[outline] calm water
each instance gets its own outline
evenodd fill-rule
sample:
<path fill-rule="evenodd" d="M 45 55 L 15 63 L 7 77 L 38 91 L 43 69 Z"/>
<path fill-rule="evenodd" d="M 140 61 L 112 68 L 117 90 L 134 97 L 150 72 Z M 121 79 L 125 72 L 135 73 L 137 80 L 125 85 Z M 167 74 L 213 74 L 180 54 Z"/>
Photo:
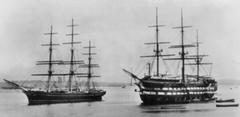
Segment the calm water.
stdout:
<path fill-rule="evenodd" d="M 141 105 L 141 101 L 139 97 L 138 93 L 134 92 L 135 87 L 131 87 L 121 88 L 115 87 L 113 88 L 104 88 L 107 90 L 107 94 L 104 97 L 102 102 L 87 102 L 81 103 L 59 104 L 46 105 L 28 106 L 27 103 L 27 99 L 25 95 L 19 90 L 0 90 L 0 117 L 156 117 L 167 117 L 182 117 L 180 116 L 189 117 L 205 117 L 209 116 L 214 117 L 224 117 L 228 116 L 235 117 L 239 117 L 240 113 L 240 107 L 232 107 L 218 108 L 214 106 L 217 105 L 213 102 L 211 103 L 185 104 L 181 106 L 187 107 L 184 109 L 161 109 L 162 106 L 145 106 Z M 238 104 L 240 101 L 240 86 L 219 86 L 217 97 L 224 98 L 234 98 Z"/>

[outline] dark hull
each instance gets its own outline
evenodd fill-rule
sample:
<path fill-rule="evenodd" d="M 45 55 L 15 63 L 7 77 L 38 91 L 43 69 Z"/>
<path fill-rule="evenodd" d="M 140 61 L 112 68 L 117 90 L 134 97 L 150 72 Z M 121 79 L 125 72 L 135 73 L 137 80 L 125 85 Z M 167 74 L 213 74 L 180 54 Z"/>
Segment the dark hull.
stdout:
<path fill-rule="evenodd" d="M 152 95 L 140 94 L 140 97 L 143 102 L 143 104 L 152 104 L 150 105 L 155 104 L 177 104 L 194 103 L 199 103 L 203 102 L 201 103 L 212 101 L 215 99 L 213 98 L 212 98 L 214 94 L 210 94 L 204 95 L 205 94 L 199 95 L 177 95 L 179 96 L 174 95 L 168 96 L 170 95 Z"/>
<path fill-rule="evenodd" d="M 86 93 L 82 92 L 76 93 L 60 93 L 53 92 L 55 93 L 50 93 L 39 91 L 24 91 L 28 99 L 29 103 L 29 105 L 46 104 L 63 103 L 83 102 L 94 101 L 100 101 L 102 100 L 102 96 L 105 95 L 106 92 L 105 91 L 97 92 Z"/>
<path fill-rule="evenodd" d="M 195 103 L 212 101 L 215 93 L 217 89 L 217 84 L 215 81 L 211 80 L 207 80 L 196 82 L 191 82 L 184 84 L 180 82 L 171 81 L 169 80 L 163 81 L 163 79 L 159 80 L 159 81 L 155 79 L 147 79 L 143 80 L 137 85 L 139 88 L 140 97 L 144 105 L 145 104 L 174 104 L 191 103 Z"/>
<path fill-rule="evenodd" d="M 238 104 L 224 104 L 220 105 L 222 104 L 217 104 L 216 107 L 238 107 L 240 105 Z"/>
<path fill-rule="evenodd" d="M 230 99 L 226 100 L 216 100 L 217 103 L 221 103 L 230 102 L 235 102 L 235 100 L 233 99 Z"/>

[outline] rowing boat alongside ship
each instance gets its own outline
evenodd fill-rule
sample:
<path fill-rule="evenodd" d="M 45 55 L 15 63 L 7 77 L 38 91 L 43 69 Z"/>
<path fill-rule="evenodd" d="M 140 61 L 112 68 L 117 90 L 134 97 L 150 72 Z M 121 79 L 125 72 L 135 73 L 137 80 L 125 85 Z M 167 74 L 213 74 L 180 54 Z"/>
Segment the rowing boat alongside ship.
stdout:
<path fill-rule="evenodd" d="M 216 107 L 238 107 L 240 105 L 236 103 L 234 104 L 216 104 Z"/>
<path fill-rule="evenodd" d="M 181 35 L 181 43 L 178 45 L 173 45 L 168 48 L 171 49 L 178 49 L 181 51 L 177 54 L 164 54 L 164 50 L 160 49 L 160 44 L 168 44 L 171 42 L 159 42 L 158 31 L 159 33 L 159 28 L 165 25 L 158 25 L 158 15 L 156 10 L 156 25 L 150 27 L 154 27 L 156 31 L 156 41 L 152 43 L 146 43 L 146 44 L 155 46 L 154 55 L 142 56 L 141 57 L 149 57 L 153 58 L 152 61 L 148 63 L 148 74 L 141 78 L 134 74 L 124 69 L 123 70 L 133 78 L 137 82 L 135 83 L 139 89 L 139 94 L 143 104 L 172 104 L 183 103 L 204 102 L 213 101 L 213 97 L 217 89 L 217 84 L 216 80 L 209 75 L 200 75 L 200 66 L 212 65 L 212 63 L 207 63 L 203 62 L 203 58 L 208 55 L 199 55 L 199 47 L 200 41 L 199 43 L 197 35 L 197 42 L 193 44 L 185 44 L 184 37 L 184 28 L 189 28 L 192 26 L 183 26 L 183 16 L 181 10 L 181 26 L 177 27 L 173 27 L 176 29 L 180 29 Z M 161 59 L 166 67 L 167 66 L 166 62 L 171 60 L 172 61 L 179 61 L 181 64 L 181 74 L 170 74 L 168 70 L 166 73 L 160 73 L 159 70 L 160 68 L 159 63 Z M 186 74 L 186 67 L 190 66 L 195 68 L 195 72 L 191 74 Z M 192 48 L 196 48 L 196 54 L 192 55 L 186 50 Z M 152 69 L 155 63 L 156 68 L 155 75 Z M 174 65 L 167 68 L 176 69 Z"/>
<path fill-rule="evenodd" d="M 75 56 L 74 55 L 74 46 L 75 44 L 79 44 L 81 42 L 78 42 L 74 41 L 74 35 L 78 35 L 74 32 L 74 26 L 77 26 L 72 19 L 72 24 L 67 26 L 71 27 L 71 33 L 66 35 L 71 37 L 71 41 L 63 44 L 68 44 L 72 45 L 70 50 L 71 54 L 70 61 L 54 60 L 53 59 L 53 46 L 56 46 L 60 44 L 54 44 L 52 38 L 54 34 L 56 34 L 53 30 L 52 26 L 51 25 L 50 32 L 45 34 L 50 35 L 50 40 L 49 44 L 43 44 L 43 46 L 49 46 L 49 60 L 45 61 L 38 61 L 37 65 L 47 65 L 48 67 L 48 73 L 46 74 L 33 74 L 33 76 L 48 76 L 48 78 L 46 84 L 46 89 L 43 90 L 41 89 L 34 90 L 22 87 L 16 83 L 12 82 L 8 80 L 4 79 L 7 83 L 15 87 L 20 88 L 27 97 L 29 102 L 29 105 L 36 104 L 42 104 L 63 103 L 89 101 L 98 101 L 102 100 L 102 96 L 106 94 L 106 91 L 96 88 L 94 83 L 92 80 L 93 77 L 101 77 L 99 76 L 93 75 L 92 68 L 96 67 L 100 67 L 96 64 L 92 64 L 92 57 L 95 53 L 91 52 L 92 48 L 96 48 L 95 47 L 91 45 L 91 41 L 89 41 L 89 46 L 85 47 L 84 48 L 88 49 L 88 53 L 84 53 L 84 55 L 88 55 L 88 63 L 84 63 L 84 61 L 80 60 L 74 60 Z M 64 78 L 65 76 L 69 76 L 68 81 L 64 87 L 52 89 L 54 84 L 51 82 L 54 76 L 56 76 Z M 69 65 L 70 68 L 69 73 L 54 73 L 53 70 L 53 65 Z M 83 86 L 80 86 L 80 80 L 75 80 L 80 78 L 88 78 Z M 87 73 L 78 73 L 79 69 L 80 68 L 87 68 Z M 73 83 L 74 78 L 76 83 Z"/>
<path fill-rule="evenodd" d="M 235 102 L 235 99 L 224 99 L 226 100 L 222 99 L 215 100 L 217 101 L 215 102 L 220 103 L 231 102 Z"/>

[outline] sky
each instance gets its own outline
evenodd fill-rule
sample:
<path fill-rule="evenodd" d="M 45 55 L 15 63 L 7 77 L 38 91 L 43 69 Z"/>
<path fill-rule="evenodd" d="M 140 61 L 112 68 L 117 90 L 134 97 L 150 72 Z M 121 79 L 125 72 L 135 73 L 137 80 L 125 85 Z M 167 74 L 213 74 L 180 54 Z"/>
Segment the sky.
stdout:
<path fill-rule="evenodd" d="M 155 37 L 155 30 L 147 27 L 155 24 L 155 10 L 158 6 L 159 23 L 167 26 L 160 28 L 159 37 L 160 41 L 168 41 L 174 44 L 178 44 L 180 40 L 180 35 L 179 31 L 171 28 L 180 25 L 180 10 L 183 9 L 184 21 L 184 25 L 191 25 L 192 29 L 186 29 L 185 34 L 185 43 L 193 43 L 196 39 L 196 30 L 199 30 L 199 39 L 202 43 L 200 52 L 209 55 L 207 61 L 213 62 L 212 76 L 218 80 L 239 80 L 240 72 L 240 56 L 239 52 L 240 48 L 240 35 L 239 30 L 240 22 L 240 1 L 236 0 L 20 0 L 0 0 L 0 67 L 0 80 L 4 78 L 12 80 L 24 80 L 45 79 L 47 78 L 32 77 L 31 74 L 36 73 L 46 73 L 48 67 L 36 66 L 36 61 L 43 60 L 47 60 L 48 54 L 48 48 L 40 46 L 41 44 L 48 43 L 49 39 L 44 33 L 49 32 L 51 24 L 58 34 L 53 38 L 55 43 L 59 43 L 62 45 L 54 49 L 54 59 L 68 59 L 70 51 L 68 46 L 61 44 L 70 40 L 70 38 L 65 35 L 71 31 L 66 25 L 70 24 L 72 17 L 78 26 L 74 29 L 79 34 L 74 40 L 83 42 L 76 46 L 76 59 L 87 59 L 80 54 L 87 51 L 82 48 L 88 45 L 89 39 L 97 47 L 94 51 L 97 53 L 94 62 L 99 63 L 101 67 L 95 72 L 101 75 L 101 81 L 112 82 L 129 82 L 130 78 L 122 71 L 122 68 L 128 69 L 140 76 L 143 73 L 147 72 L 145 67 L 148 60 L 140 58 L 141 55 L 151 54 L 152 48 L 143 44 L 154 41 Z M 57 73 L 60 66 L 54 67 Z"/>

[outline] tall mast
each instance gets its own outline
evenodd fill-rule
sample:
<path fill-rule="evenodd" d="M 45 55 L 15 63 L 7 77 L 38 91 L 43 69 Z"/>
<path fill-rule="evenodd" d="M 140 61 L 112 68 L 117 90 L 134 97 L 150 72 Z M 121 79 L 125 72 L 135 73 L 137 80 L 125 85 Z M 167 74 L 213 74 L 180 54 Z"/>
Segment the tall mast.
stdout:
<path fill-rule="evenodd" d="M 50 88 L 50 82 L 52 75 L 52 61 L 51 63 L 52 59 L 52 27 L 51 25 L 50 34 L 50 41 L 49 45 L 50 43 L 49 50 L 49 64 L 48 75 L 47 88 L 47 92 L 49 92 Z"/>
<path fill-rule="evenodd" d="M 149 43 L 145 43 L 145 44 L 150 45 L 155 45 L 156 47 L 154 50 L 154 55 L 150 55 L 142 56 L 140 57 L 156 57 L 157 59 L 156 71 L 157 70 L 156 76 L 160 76 L 159 73 L 160 75 L 159 70 L 159 57 L 168 56 L 173 56 L 173 54 L 165 54 L 163 55 L 159 49 L 159 44 L 168 44 L 171 42 L 159 42 L 159 27 L 162 27 L 166 25 L 159 25 L 158 22 L 158 8 L 156 8 L 156 24 L 152 26 L 148 26 L 150 27 L 154 27 L 156 32 L 156 41 L 154 42 Z"/>
<path fill-rule="evenodd" d="M 200 55 L 199 52 L 199 44 L 202 44 L 199 42 L 198 35 L 198 30 L 195 32 L 197 33 L 196 36 L 196 44 L 192 45 L 183 45 L 186 47 L 196 47 L 196 55 L 189 55 L 184 59 L 191 59 L 195 61 L 195 63 L 188 63 L 184 65 L 192 65 L 196 66 L 197 69 L 196 76 L 197 81 L 199 81 L 199 78 L 206 78 L 202 76 L 200 76 L 200 65 L 212 65 L 212 63 L 208 63 L 204 62 L 203 64 L 202 60 L 204 56 L 205 57 L 208 55 Z"/>
<path fill-rule="evenodd" d="M 174 29 L 179 28 L 180 28 L 181 36 L 181 44 L 179 45 L 172 46 L 169 48 L 179 48 L 180 46 L 181 50 L 181 54 L 180 52 L 181 56 L 180 59 L 182 62 L 182 69 L 181 67 L 182 75 L 182 83 L 185 83 L 185 53 L 186 55 L 185 51 L 185 47 L 194 47 L 194 45 L 184 44 L 184 28 L 189 28 L 192 26 L 184 26 L 183 23 L 183 13 L 181 8 L 181 26 L 177 27 L 173 27 Z M 172 60 L 176 60 L 178 59 L 173 58 Z M 190 59 L 189 57 L 188 59 Z M 169 60 L 171 60 L 170 58 Z"/>
<path fill-rule="evenodd" d="M 79 35 L 76 33 L 74 33 L 74 27 L 78 25 L 74 24 L 74 20 L 72 18 L 72 24 L 67 26 L 70 27 L 71 27 L 71 33 L 69 34 L 67 34 L 67 36 L 71 36 L 71 42 L 67 44 L 71 44 L 71 46 L 70 53 L 71 51 L 70 60 L 70 64 L 69 79 L 68 81 L 69 91 L 72 92 L 72 79 L 75 74 L 74 71 L 74 44 L 76 44 L 76 42 L 74 42 L 74 35 Z"/>
<path fill-rule="evenodd" d="M 159 73 L 160 75 L 159 70 L 159 57 L 166 56 L 172 56 L 172 54 L 168 54 L 164 55 L 160 53 L 161 51 L 159 49 L 159 44 L 167 44 L 170 42 L 159 42 L 159 27 L 162 27 L 166 25 L 159 25 L 158 22 L 158 8 L 156 8 L 156 25 L 154 26 L 149 26 L 151 27 L 155 27 L 156 33 L 156 44 L 155 42 L 156 46 L 156 50 L 154 51 L 155 53 L 156 58 L 157 56 L 157 63 L 156 68 L 157 72 L 156 76 L 160 76 Z"/>
<path fill-rule="evenodd" d="M 72 80 L 74 73 L 73 69 L 73 65 L 74 51 L 73 45 L 74 37 L 74 24 L 73 26 L 74 21 L 72 18 L 72 22 L 71 29 L 72 27 L 71 40 L 71 50 L 69 51 L 71 51 L 70 66 L 70 70 L 69 74 L 70 72 L 69 79 L 69 90 L 72 91 Z"/>
<path fill-rule="evenodd" d="M 53 71 L 52 68 L 52 63 L 53 65 L 52 60 L 52 56 L 53 44 L 52 40 L 53 34 L 57 34 L 58 33 L 53 33 L 53 29 L 52 24 L 50 28 L 50 33 L 45 33 L 45 35 L 50 35 L 49 48 L 49 56 L 48 69 L 48 73 L 47 88 L 47 92 L 51 91 L 50 90 L 50 83 Z"/>
<path fill-rule="evenodd" d="M 88 53 L 83 53 L 83 55 L 88 55 L 88 64 L 86 64 L 79 67 L 84 67 L 88 69 L 88 71 L 87 76 L 84 77 L 87 77 L 87 81 L 86 86 L 87 84 L 87 89 L 88 91 L 91 87 L 90 83 L 91 85 L 91 78 L 96 77 L 101 77 L 99 76 L 93 75 L 92 70 L 92 68 L 95 68 L 100 66 L 97 64 L 93 64 L 92 61 L 92 55 L 96 55 L 96 53 L 92 53 L 92 48 L 94 48 L 96 47 L 91 45 L 91 41 L 89 41 L 89 45 L 87 47 L 83 47 L 88 49 Z M 95 87 L 94 82 L 92 82 L 93 86 L 94 89 Z M 79 77 L 83 77 L 85 76 L 81 76 Z"/>
<path fill-rule="evenodd" d="M 89 41 L 89 47 L 88 60 L 88 82 L 87 80 L 88 85 L 87 83 L 87 88 L 90 89 L 90 85 L 91 71 L 91 58 L 92 60 L 91 53 L 91 41 Z"/>
<path fill-rule="evenodd" d="M 45 61 L 39 61 L 38 60 L 37 65 L 48 65 L 48 73 L 46 74 L 31 74 L 34 76 L 48 76 L 47 83 L 46 81 L 47 85 L 46 86 L 47 92 L 50 92 L 50 84 L 52 76 L 56 74 L 53 74 L 53 67 L 52 69 L 53 64 L 57 64 L 60 62 L 58 61 L 53 61 L 52 57 L 53 53 L 52 50 L 53 52 L 53 46 L 56 46 L 60 44 L 54 44 L 52 38 L 53 40 L 53 35 L 58 33 L 54 32 L 53 33 L 53 28 L 51 24 L 50 31 L 49 33 L 43 33 L 46 35 L 50 35 L 49 43 L 47 44 L 42 44 L 42 46 L 49 46 L 49 60 Z"/>
<path fill-rule="evenodd" d="M 74 70 L 74 65 L 77 64 L 83 64 L 83 61 L 79 60 L 80 61 L 74 61 L 74 49 L 73 44 L 78 44 L 81 42 L 74 42 L 74 35 L 78 35 L 75 33 L 74 32 L 73 27 L 75 26 L 76 26 L 73 22 L 73 18 L 72 20 L 72 24 L 67 26 L 69 26 L 72 27 L 72 30 L 70 34 L 67 34 L 67 36 L 71 36 L 71 42 L 62 43 L 65 44 L 71 44 L 71 56 L 70 61 L 54 60 L 53 61 L 52 56 L 53 46 L 56 46 L 60 44 L 54 44 L 52 40 L 52 36 L 58 33 L 54 33 L 53 30 L 52 26 L 51 25 L 50 33 L 45 33 L 46 35 L 50 35 L 50 40 L 49 44 L 42 44 L 42 46 L 49 46 L 49 60 L 45 61 L 39 61 L 38 60 L 37 65 L 47 65 L 49 66 L 47 74 L 31 74 L 34 76 L 48 76 L 47 85 L 47 92 L 51 91 L 50 90 L 50 85 L 51 77 L 54 76 L 64 76 L 69 75 L 69 79 L 68 83 L 69 87 L 69 91 L 72 91 L 72 77 L 75 75 L 87 75 L 84 73 L 75 73 Z M 53 75 L 53 71 L 52 68 L 53 64 L 64 65 L 70 65 L 70 73 L 54 73 Z"/>
<path fill-rule="evenodd" d="M 196 57 L 198 58 L 196 58 L 197 72 L 197 81 L 199 81 L 199 67 L 200 63 L 199 52 L 199 46 L 198 33 L 198 29 L 197 32 L 197 37 L 196 35 L 197 41 L 196 45 L 197 47 L 197 56 Z"/>
<path fill-rule="evenodd" d="M 183 19 L 182 8 L 181 11 L 181 39 L 182 51 L 181 49 L 182 53 L 181 51 L 182 66 L 182 82 L 185 83 L 185 56 L 184 41 L 184 30 L 183 23 Z"/>
<path fill-rule="evenodd" d="M 156 65 L 157 69 L 157 76 L 159 76 L 159 50 L 158 37 L 159 30 L 158 29 L 158 8 L 156 8 L 156 49 L 157 63 L 157 67 Z"/>

